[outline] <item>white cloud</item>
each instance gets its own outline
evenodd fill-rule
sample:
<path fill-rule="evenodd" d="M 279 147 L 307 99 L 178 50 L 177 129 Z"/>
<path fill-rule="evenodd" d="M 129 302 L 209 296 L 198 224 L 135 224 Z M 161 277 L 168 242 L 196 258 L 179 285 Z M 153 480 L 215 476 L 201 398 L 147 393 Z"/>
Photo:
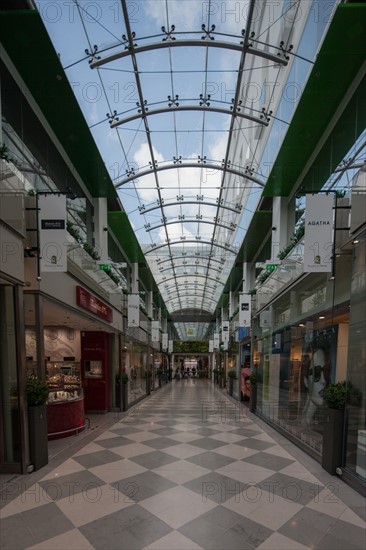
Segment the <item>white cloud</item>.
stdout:
<path fill-rule="evenodd" d="M 170 25 L 175 24 L 177 31 L 182 30 L 178 25 L 184 23 L 184 29 L 194 30 L 197 25 L 197 21 L 201 22 L 201 9 L 197 9 L 197 6 L 201 7 L 201 2 L 174 0 L 168 0 L 167 5 L 168 5 L 169 21 Z M 161 25 L 163 21 L 166 25 L 166 4 L 164 1 L 148 0 L 143 1 L 143 8 L 145 11 L 146 15 L 150 17 Z"/>

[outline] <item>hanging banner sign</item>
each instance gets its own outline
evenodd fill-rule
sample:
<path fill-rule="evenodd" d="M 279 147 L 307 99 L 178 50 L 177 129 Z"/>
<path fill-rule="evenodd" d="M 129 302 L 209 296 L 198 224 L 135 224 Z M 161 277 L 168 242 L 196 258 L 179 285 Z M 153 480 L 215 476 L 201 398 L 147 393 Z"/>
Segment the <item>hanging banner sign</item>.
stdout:
<path fill-rule="evenodd" d="M 213 340 L 209 340 L 209 353 L 212 353 L 214 350 L 214 344 Z"/>
<path fill-rule="evenodd" d="M 230 322 L 228 321 L 222 321 L 222 342 L 229 342 L 230 336 Z"/>
<path fill-rule="evenodd" d="M 174 340 L 173 342 L 173 340 L 169 340 L 168 343 L 168 353 L 173 353 Z"/>
<path fill-rule="evenodd" d="M 152 321 L 151 324 L 151 341 L 154 342 L 158 342 L 160 341 L 159 326 L 159 321 Z"/>
<path fill-rule="evenodd" d="M 128 297 L 128 327 L 138 327 L 139 325 L 139 295 L 137 294 L 129 294 Z"/>
<path fill-rule="evenodd" d="M 214 333 L 213 345 L 214 349 L 214 350 L 219 349 L 220 340 L 219 333 Z"/>
<path fill-rule="evenodd" d="M 330 272 L 332 268 L 333 230 L 333 216 L 334 196 L 318 194 L 317 195 L 307 194 L 306 199 L 305 232 L 304 241 L 304 272 Z"/>
<path fill-rule="evenodd" d="M 246 294 L 240 294 L 239 297 L 239 326 L 242 327 L 250 327 L 251 323 L 251 296 Z"/>
<path fill-rule="evenodd" d="M 39 244 L 40 248 L 40 272 L 67 272 L 67 238 L 66 221 L 67 217 L 66 204 L 66 195 L 38 195 Z"/>
<path fill-rule="evenodd" d="M 162 349 L 166 351 L 167 349 L 168 351 L 168 333 L 163 333 L 162 336 Z"/>

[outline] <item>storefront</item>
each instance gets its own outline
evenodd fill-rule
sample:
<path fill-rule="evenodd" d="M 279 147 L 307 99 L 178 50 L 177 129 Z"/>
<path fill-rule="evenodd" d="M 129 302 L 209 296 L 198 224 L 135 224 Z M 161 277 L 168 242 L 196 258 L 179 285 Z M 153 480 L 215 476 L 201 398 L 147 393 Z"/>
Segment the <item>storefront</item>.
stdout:
<path fill-rule="evenodd" d="M 50 390 L 47 407 L 48 415 L 48 439 L 67 437 L 85 429 L 85 412 L 105 413 L 112 407 L 112 392 L 111 383 L 113 368 L 119 369 L 119 357 L 118 334 L 111 325 L 114 313 L 111 307 L 82 287 L 76 286 L 73 294 L 74 308 L 38 294 L 26 293 L 24 302 L 26 365 L 27 376 L 35 375 L 46 379 Z"/>
<path fill-rule="evenodd" d="M 327 274 L 311 274 L 303 277 L 255 316 L 253 327 L 253 366 L 257 368 L 258 377 L 257 396 L 257 414 L 272 424 L 315 458 L 321 460 L 323 449 L 323 435 L 326 407 L 324 392 L 329 384 L 345 381 L 352 383 L 362 397 L 357 403 L 348 403 L 344 428 L 344 449 L 343 468 L 361 481 L 365 482 L 365 367 L 366 363 L 365 322 L 366 287 L 365 280 L 365 231 L 344 255 L 337 257 L 335 280 Z"/>

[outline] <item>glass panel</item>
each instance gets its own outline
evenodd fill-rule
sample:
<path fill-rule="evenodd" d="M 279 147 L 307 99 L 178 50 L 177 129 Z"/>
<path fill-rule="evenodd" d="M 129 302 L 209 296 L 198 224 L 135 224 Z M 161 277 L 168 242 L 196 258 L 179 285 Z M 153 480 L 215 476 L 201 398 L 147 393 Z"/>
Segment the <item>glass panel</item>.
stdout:
<path fill-rule="evenodd" d="M 14 296 L 14 286 L 0 286 L 0 389 L 1 417 L 0 433 L 2 437 L 1 446 L 1 461 L 4 463 L 15 463 L 20 462 L 21 458 L 20 422 L 19 415 L 18 385 L 17 364 L 16 335 L 16 326 Z"/>
<path fill-rule="evenodd" d="M 351 298 L 349 343 L 347 381 L 353 388 L 350 394 L 351 401 L 347 408 L 348 425 L 345 466 L 365 481 L 366 477 L 366 412 L 365 408 L 366 398 L 366 374 L 365 370 L 366 360 L 366 319 L 365 315 L 366 307 L 366 231 L 356 239 L 359 241 L 354 247 Z"/>

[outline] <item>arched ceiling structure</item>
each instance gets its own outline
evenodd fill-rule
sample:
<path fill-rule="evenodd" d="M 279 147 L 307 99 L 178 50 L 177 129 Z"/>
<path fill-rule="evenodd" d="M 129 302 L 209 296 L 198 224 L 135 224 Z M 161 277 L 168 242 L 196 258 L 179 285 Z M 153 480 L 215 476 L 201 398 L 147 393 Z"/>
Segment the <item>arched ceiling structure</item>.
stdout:
<path fill-rule="evenodd" d="M 181 337 L 187 338 L 187 328 L 196 323 L 195 337 L 203 337 L 227 282 L 299 98 L 322 38 L 311 1 L 285 0 L 277 3 L 258 0 L 223 2 L 188 0 L 149 0 L 88 2 L 77 0 L 65 4 L 61 13 L 51 7 L 40 12 L 79 103 L 159 288 L 164 301 Z"/>

